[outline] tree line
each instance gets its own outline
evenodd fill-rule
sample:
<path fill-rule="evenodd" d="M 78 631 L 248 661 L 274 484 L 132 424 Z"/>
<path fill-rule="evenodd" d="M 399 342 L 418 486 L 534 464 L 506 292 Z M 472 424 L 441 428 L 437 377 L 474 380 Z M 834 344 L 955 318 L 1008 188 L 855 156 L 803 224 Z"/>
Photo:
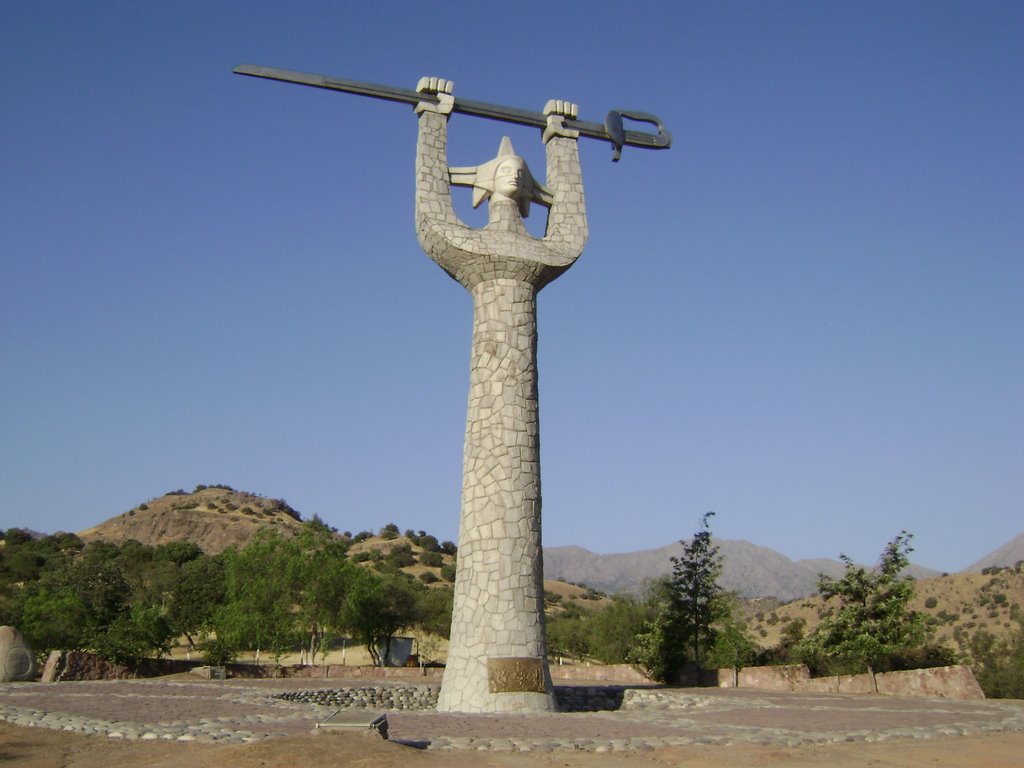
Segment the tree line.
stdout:
<path fill-rule="evenodd" d="M 684 541 L 681 555 L 672 559 L 671 575 L 651 583 L 643 597 L 616 596 L 596 611 L 583 611 L 573 606 L 548 621 L 549 644 L 554 654 L 607 663 L 630 663 L 657 681 L 673 683 L 687 679 L 687 672 L 761 665 L 806 664 L 814 676 L 867 673 L 873 678 L 877 672 L 930 667 L 969 662 L 987 696 L 1024 698 L 1024 625 L 1004 640 L 980 630 L 971 640 L 963 657 L 951 648 L 933 643 L 925 616 L 909 608 L 915 589 L 914 579 L 905 572 L 910 563 L 912 534 L 902 531 L 886 544 L 874 569 L 856 565 L 847 555 L 840 555 L 845 570 L 839 579 L 821 575 L 816 588 L 825 602 L 819 625 L 808 634 L 802 621 L 789 623 L 776 647 L 762 648 L 753 640 L 739 610 L 739 599 L 719 586 L 722 561 L 709 529 L 714 513 L 704 514 L 696 534 Z"/>
<path fill-rule="evenodd" d="M 18 627 L 40 654 L 53 649 L 90 651 L 112 661 L 131 664 L 166 654 L 181 637 L 210 663 L 221 664 L 234 660 L 243 649 L 277 659 L 300 650 L 311 663 L 325 654 L 328 640 L 347 634 L 364 645 L 376 664 L 385 663 L 392 637 L 410 628 L 447 637 L 450 627 L 451 589 L 427 587 L 384 557 L 373 569 L 357 565 L 349 555 L 353 537 L 338 536 L 316 518 L 305 523 L 297 537 L 285 538 L 272 529 L 261 530 L 246 547 L 208 556 L 194 543 L 180 541 L 152 547 L 133 541 L 116 544 L 97 540 L 86 544 L 74 534 L 61 533 L 36 539 L 21 529 L 8 529 L 0 553 L 0 623 Z"/>
<path fill-rule="evenodd" d="M 310 663 L 323 656 L 330 640 L 343 635 L 357 639 L 378 665 L 385 663 L 391 638 L 400 632 L 414 630 L 436 639 L 449 636 L 452 592 L 448 586 L 427 588 L 437 577 L 430 571 L 415 579 L 400 570 L 416 561 L 408 543 L 396 542 L 388 553 L 349 552 L 353 543 L 370 537 L 370 532 L 339 536 L 314 516 L 293 539 L 268 528 L 245 547 L 207 556 L 193 543 L 177 542 L 151 547 L 132 541 L 119 544 L 98 541 L 85 544 L 75 535 L 61 533 L 36 539 L 20 529 L 8 529 L 0 555 L 0 623 L 18 627 L 41 654 L 53 649 L 88 650 L 113 661 L 130 663 L 165 654 L 179 637 L 211 663 L 228 663 L 244 650 L 274 658 L 301 650 Z M 687 671 L 771 664 L 807 663 L 814 675 L 867 673 L 952 664 L 960 660 L 952 649 L 932 644 L 924 617 L 909 609 L 915 582 L 907 574 L 912 535 L 904 531 L 887 543 L 875 568 L 863 568 L 844 555 L 842 578 L 820 577 L 817 590 L 827 601 L 819 626 L 807 634 L 801 621 L 789 623 L 776 647 L 760 649 L 740 616 L 738 598 L 720 587 L 721 559 L 709 528 L 714 513 L 707 513 L 672 565 L 670 576 L 651 583 L 644 596 L 615 595 L 592 611 L 549 593 L 548 646 L 551 657 L 632 665 L 659 682 L 680 682 Z M 1003 640 L 981 631 L 971 639 L 966 655 L 987 695 L 1024 698 L 1024 627 Z M 421 548 L 417 561 L 441 568 L 443 581 L 454 581 L 454 564 L 441 559 L 456 554 L 455 545 L 408 530 L 404 535 Z M 398 540 L 398 528 L 390 523 L 380 532 L 383 540 Z M 430 644 L 420 643 L 421 660 L 432 653 Z"/>

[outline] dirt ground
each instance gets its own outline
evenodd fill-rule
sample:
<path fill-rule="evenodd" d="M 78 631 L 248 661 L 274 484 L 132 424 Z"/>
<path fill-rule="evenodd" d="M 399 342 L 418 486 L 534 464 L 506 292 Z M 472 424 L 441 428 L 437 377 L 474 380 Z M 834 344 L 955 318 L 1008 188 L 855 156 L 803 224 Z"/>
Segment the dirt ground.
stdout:
<path fill-rule="evenodd" d="M 212 745 L 148 742 L 128 742 L 0 723 L 0 765 L 22 768 L 268 768 L 317 765 L 387 768 L 515 768 L 531 766 L 539 768 L 657 768 L 661 766 L 698 766 L 710 768 L 751 768 L 792 766 L 796 768 L 851 768 L 865 766 L 880 768 L 1020 768 L 1024 752 L 1024 733 L 1014 732 L 988 735 L 867 743 L 851 743 L 794 747 L 708 746 L 666 747 L 647 752 L 595 754 L 585 753 L 512 754 L 496 752 L 422 751 L 362 734 L 319 733 L 241 745 Z"/>

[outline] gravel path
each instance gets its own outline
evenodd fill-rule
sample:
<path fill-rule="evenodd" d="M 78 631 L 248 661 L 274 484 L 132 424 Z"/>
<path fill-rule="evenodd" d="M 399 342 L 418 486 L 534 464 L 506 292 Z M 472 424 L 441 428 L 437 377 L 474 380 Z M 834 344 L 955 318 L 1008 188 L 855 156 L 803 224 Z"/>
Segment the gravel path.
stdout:
<path fill-rule="evenodd" d="M 565 749 L 597 752 L 646 750 L 665 745 L 714 744 L 798 745 L 802 744 L 913 739 L 1024 730 L 1024 702 L 973 701 L 857 695 L 779 693 L 730 689 L 681 689 L 580 686 L 558 689 L 560 698 L 571 711 L 545 715 L 464 715 L 431 711 L 437 688 L 430 685 L 367 685 L 363 682 L 292 680 L 238 680 L 222 681 L 158 680 L 61 683 L 10 683 L 0 685 L 0 719 L 16 725 L 50 728 L 120 739 L 237 743 L 311 732 L 318 723 L 341 708 L 349 719 L 386 713 L 391 739 L 430 749 L 484 749 L 500 751 L 551 751 Z"/>

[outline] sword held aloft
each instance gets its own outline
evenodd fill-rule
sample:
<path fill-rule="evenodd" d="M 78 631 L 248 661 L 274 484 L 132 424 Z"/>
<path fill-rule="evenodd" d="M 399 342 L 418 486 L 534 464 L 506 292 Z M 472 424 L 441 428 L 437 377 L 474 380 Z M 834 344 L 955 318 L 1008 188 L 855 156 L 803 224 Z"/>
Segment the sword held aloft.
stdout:
<path fill-rule="evenodd" d="M 607 114 L 604 124 L 577 120 L 564 120 L 565 127 L 579 132 L 580 136 L 606 141 L 613 145 L 613 161 L 619 161 L 623 145 L 651 149 L 665 149 L 671 146 L 671 135 L 656 116 L 649 113 L 628 109 L 613 109 Z M 413 90 L 275 68 L 244 64 L 233 69 L 234 73 L 331 90 L 341 91 L 369 97 L 405 103 L 413 105 L 423 102 L 438 101 L 434 95 Z M 547 116 L 542 113 L 518 108 L 502 106 L 456 97 L 452 111 L 459 113 L 501 121 L 544 128 L 547 124 Z M 656 133 L 626 130 L 622 118 L 652 124 L 658 129 Z"/>

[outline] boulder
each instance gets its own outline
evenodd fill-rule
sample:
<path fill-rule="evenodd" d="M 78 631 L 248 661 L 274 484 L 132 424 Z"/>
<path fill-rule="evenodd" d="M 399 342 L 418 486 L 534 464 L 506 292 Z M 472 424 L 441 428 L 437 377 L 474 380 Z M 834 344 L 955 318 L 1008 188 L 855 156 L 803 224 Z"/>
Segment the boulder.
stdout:
<path fill-rule="evenodd" d="M 36 666 L 34 654 L 26 639 L 16 628 L 8 626 L 0 626 L 0 682 L 33 680 L 36 672 Z"/>

